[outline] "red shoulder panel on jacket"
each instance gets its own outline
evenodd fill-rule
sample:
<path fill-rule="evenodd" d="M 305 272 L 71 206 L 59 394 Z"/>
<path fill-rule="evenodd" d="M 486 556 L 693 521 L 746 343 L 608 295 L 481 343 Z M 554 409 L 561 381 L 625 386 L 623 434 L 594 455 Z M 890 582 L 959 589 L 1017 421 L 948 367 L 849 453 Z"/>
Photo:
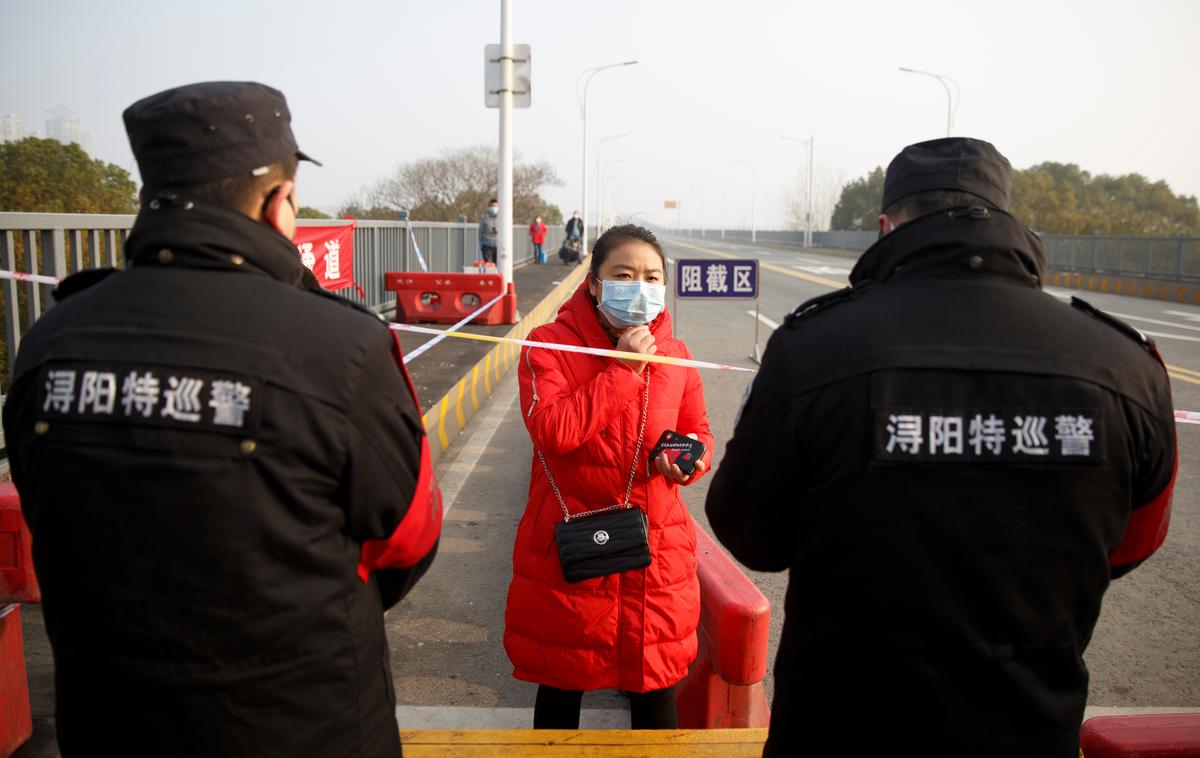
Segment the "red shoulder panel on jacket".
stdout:
<path fill-rule="evenodd" d="M 1133 510 L 1123 536 L 1121 543 L 1110 557 L 1110 565 L 1114 567 L 1121 566 L 1143 560 L 1153 554 L 1163 543 L 1167 535 L 1171 511 L 1174 486 L 1178 469 L 1178 455 L 1176 451 L 1171 478 L 1163 490 L 1148 503 Z"/>

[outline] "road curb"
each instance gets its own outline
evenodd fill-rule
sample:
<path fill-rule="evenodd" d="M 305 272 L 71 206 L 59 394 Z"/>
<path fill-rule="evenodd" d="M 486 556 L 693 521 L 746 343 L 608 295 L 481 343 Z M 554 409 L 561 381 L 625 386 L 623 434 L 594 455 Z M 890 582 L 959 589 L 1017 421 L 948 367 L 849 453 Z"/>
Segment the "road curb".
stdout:
<path fill-rule="evenodd" d="M 1052 272 L 1047 274 L 1045 284 L 1062 287 L 1134 297 L 1192 304 L 1200 304 L 1200 286 L 1190 285 L 1166 281 L 1116 277 L 1076 272 Z"/>
<path fill-rule="evenodd" d="M 423 424 L 429 438 L 432 460 L 436 463 L 452 443 L 467 426 L 471 418 L 485 406 L 496 385 L 509 370 L 519 355 L 519 346 L 509 343 L 497 345 L 464 373 L 451 389 L 434 403 L 423 417 Z M 562 303 L 575 291 L 587 271 L 586 266 L 578 266 L 502 337 L 522 339 L 534 328 L 553 319 Z"/>

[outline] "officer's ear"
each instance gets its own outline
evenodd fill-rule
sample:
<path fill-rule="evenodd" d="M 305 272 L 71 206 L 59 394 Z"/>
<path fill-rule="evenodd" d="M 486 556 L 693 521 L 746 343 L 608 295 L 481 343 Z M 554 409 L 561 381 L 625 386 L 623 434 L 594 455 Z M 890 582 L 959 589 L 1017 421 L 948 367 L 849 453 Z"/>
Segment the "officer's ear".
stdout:
<path fill-rule="evenodd" d="M 297 210 L 294 197 L 295 184 L 294 180 L 287 180 L 272 189 L 265 199 L 263 207 L 263 221 L 290 240 L 294 237 L 296 226 L 296 218 Z"/>

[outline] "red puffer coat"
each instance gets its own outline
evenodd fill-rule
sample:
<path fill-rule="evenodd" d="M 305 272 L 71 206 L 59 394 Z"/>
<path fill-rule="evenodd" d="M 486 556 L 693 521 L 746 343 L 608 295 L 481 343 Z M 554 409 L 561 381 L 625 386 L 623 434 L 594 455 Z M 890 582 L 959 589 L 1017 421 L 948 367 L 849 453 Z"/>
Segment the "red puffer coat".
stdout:
<path fill-rule="evenodd" d="M 650 567 L 568 584 L 562 575 L 553 529 L 564 518 L 535 450 L 541 450 L 571 514 L 623 502 L 637 440 L 646 377 L 614 359 L 527 347 L 518 368 L 523 415 L 534 446 L 529 497 L 515 540 L 513 574 L 508 594 L 504 643 L 517 679 L 573 690 L 620 689 L 638 693 L 663 688 L 682 680 L 697 651 L 696 631 L 700 607 L 694 523 L 675 485 L 649 464 L 650 450 L 664 430 L 697 434 L 706 446 L 705 464 L 711 465 L 713 442 L 706 413 L 701 379 L 696 369 L 648 363 L 650 386 L 649 408 L 630 501 L 647 512 L 652 561 Z M 532 331 L 531 340 L 612 349 L 585 281 L 559 312 L 556 321 Z M 671 336 L 670 317 L 665 311 L 650 324 L 660 356 L 691 357 L 685 345 Z"/>

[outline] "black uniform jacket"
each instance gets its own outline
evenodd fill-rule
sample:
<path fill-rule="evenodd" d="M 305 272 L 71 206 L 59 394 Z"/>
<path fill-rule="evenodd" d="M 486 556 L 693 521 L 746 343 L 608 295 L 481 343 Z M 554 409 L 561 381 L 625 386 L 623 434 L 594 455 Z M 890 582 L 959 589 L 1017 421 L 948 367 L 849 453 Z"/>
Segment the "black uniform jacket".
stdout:
<path fill-rule="evenodd" d="M 922 755 L 1075 756 L 1089 679 L 1082 657 L 1111 577 L 1150 555 L 1165 538 L 1175 463 L 1174 420 L 1166 372 L 1149 340 L 1082 303 L 1066 304 L 1039 289 L 1045 263 L 1040 241 L 1008 214 L 976 207 L 940 211 L 905 224 L 864 253 L 851 275 L 852 287 L 801 306 L 773 335 L 707 497 L 707 512 L 715 533 L 739 560 L 756 571 L 790 570 L 767 756 L 865 754 L 907 743 Z"/>
<path fill-rule="evenodd" d="M 425 438 L 417 404 L 397 361 L 399 348 L 379 318 L 317 288 L 291 244 L 275 231 L 231 210 L 170 204 L 142 211 L 127 241 L 128 271 L 85 273 L 64 281 L 55 295 L 60 301 L 33 325 L 20 347 L 4 420 L 13 474 L 34 539 L 34 556 L 56 668 L 57 729 L 62 753 L 174 756 L 382 756 L 400 753 L 382 611 L 399 598 L 431 562 L 440 526 L 441 504 L 428 470 L 420 477 Z M 415 508 L 419 477 L 428 507 Z"/>

